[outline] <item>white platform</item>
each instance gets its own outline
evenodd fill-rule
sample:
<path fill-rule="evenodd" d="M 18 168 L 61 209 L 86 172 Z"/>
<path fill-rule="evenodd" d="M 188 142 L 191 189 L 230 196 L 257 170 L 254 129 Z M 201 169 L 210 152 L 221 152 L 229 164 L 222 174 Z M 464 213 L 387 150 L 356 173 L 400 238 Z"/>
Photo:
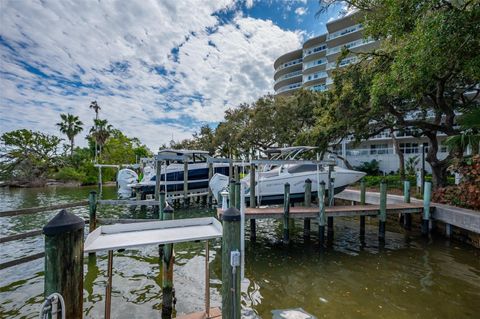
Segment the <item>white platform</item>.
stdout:
<path fill-rule="evenodd" d="M 84 245 L 84 252 L 95 252 L 109 250 L 125 249 L 149 245 L 153 245 L 186 242 L 201 240 L 207 240 L 222 237 L 222 224 L 215 218 L 211 217 L 203 218 L 183 219 L 167 221 L 147 222 L 127 224 L 117 224 L 100 227 L 88 235 Z"/>

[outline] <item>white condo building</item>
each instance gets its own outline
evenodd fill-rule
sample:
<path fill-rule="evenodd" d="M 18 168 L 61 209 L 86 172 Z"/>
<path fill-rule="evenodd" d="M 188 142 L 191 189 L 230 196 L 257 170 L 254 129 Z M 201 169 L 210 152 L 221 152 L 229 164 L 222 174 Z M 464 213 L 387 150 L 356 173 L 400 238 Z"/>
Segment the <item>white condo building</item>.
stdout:
<path fill-rule="evenodd" d="M 339 67 L 343 67 L 357 62 L 356 52 L 367 52 L 378 46 L 378 42 L 364 37 L 363 27 L 359 20 L 359 13 L 355 13 L 327 23 L 327 33 L 307 40 L 300 49 L 281 55 L 274 63 L 274 90 L 276 95 L 289 94 L 301 88 L 322 91 L 328 90 L 332 83 L 332 70 Z M 354 166 L 376 159 L 380 162 L 380 169 L 386 173 L 399 170 L 399 162 L 390 132 L 383 132 L 354 147 L 351 140 L 344 140 L 341 145 L 333 147 L 335 152 L 345 158 Z M 401 133 L 396 133 L 396 137 L 405 156 L 405 162 L 411 157 L 417 156 L 419 160 L 417 167 L 421 167 L 420 161 L 422 144 L 426 153 L 428 149 L 428 139 L 415 137 L 412 130 Z M 352 53 L 336 64 L 343 47 L 350 49 Z M 438 156 L 441 160 L 448 155 L 446 146 L 440 146 Z M 438 138 L 440 143 L 447 137 L 439 134 Z M 426 170 L 431 171 L 427 162 Z"/>

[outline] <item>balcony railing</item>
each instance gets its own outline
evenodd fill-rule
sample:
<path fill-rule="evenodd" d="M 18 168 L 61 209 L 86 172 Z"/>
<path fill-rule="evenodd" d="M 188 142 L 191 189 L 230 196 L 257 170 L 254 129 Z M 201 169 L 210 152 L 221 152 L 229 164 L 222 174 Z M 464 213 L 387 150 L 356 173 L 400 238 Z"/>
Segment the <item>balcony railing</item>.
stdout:
<path fill-rule="evenodd" d="M 313 91 L 322 92 L 326 91 L 327 90 L 327 86 L 324 84 L 319 84 L 321 85 L 317 85 L 306 87 L 309 89 Z"/>
<path fill-rule="evenodd" d="M 285 86 L 282 87 L 277 90 L 276 93 L 279 93 L 295 89 L 299 88 L 303 85 L 301 84 L 303 83 L 300 82 L 296 83 Z"/>
<path fill-rule="evenodd" d="M 281 81 L 286 79 L 301 75 L 302 74 L 302 70 L 297 70 L 299 71 L 296 71 L 283 75 L 276 80 L 275 83 L 276 84 Z"/>
<path fill-rule="evenodd" d="M 363 28 L 362 24 L 356 24 L 358 25 L 351 26 L 335 32 L 327 35 L 327 40 L 331 40 L 357 31 L 363 29 Z"/>
<path fill-rule="evenodd" d="M 327 77 L 326 81 L 326 85 L 329 85 L 334 83 L 334 82 L 333 78 L 329 77 Z"/>
<path fill-rule="evenodd" d="M 343 59 L 337 66 L 337 62 L 332 62 L 328 63 L 327 68 L 327 70 L 336 69 L 334 68 L 340 67 L 344 67 L 351 64 L 356 63 L 358 59 L 357 57 L 350 57 Z"/>
<path fill-rule="evenodd" d="M 393 154 L 393 148 L 381 148 L 377 149 L 358 149 L 346 150 L 346 155 L 349 156 L 358 156 L 377 155 L 384 155 Z"/>
<path fill-rule="evenodd" d="M 312 54 L 319 52 L 321 52 L 327 50 L 327 45 L 325 44 L 320 44 L 320 45 L 310 48 L 303 50 L 303 57 L 305 57 Z"/>
<path fill-rule="evenodd" d="M 323 59 L 319 59 L 305 63 L 304 62 L 303 69 L 305 70 L 319 65 L 323 65 L 327 63 L 327 59 L 325 58 L 321 58 Z"/>
<path fill-rule="evenodd" d="M 275 70 L 278 71 L 288 67 L 302 63 L 303 59 L 301 58 L 293 60 L 292 60 L 282 64 Z"/>
<path fill-rule="evenodd" d="M 306 74 L 303 78 L 303 81 L 304 83 L 318 79 L 323 78 L 327 78 L 328 76 L 328 74 L 326 72 L 322 71 L 314 73 L 307 75 Z"/>
<path fill-rule="evenodd" d="M 374 42 L 376 41 L 370 38 L 366 38 L 368 39 L 362 39 L 354 41 L 328 49 L 327 51 L 327 55 L 331 55 L 339 52 L 345 47 L 346 49 L 350 49 L 364 45 L 370 43 Z"/>

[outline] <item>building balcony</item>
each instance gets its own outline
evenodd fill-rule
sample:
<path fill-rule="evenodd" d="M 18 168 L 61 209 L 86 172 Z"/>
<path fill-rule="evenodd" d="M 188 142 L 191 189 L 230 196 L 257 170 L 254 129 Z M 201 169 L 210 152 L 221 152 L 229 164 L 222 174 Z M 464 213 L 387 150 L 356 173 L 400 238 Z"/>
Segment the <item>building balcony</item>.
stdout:
<path fill-rule="evenodd" d="M 303 56 L 304 58 L 311 55 L 322 52 L 327 50 L 327 45 L 324 43 L 321 44 L 310 48 L 308 48 L 303 50 Z"/>
<path fill-rule="evenodd" d="M 302 71 L 301 69 L 296 71 L 285 74 L 278 78 L 275 82 L 274 86 L 274 90 L 276 91 L 280 88 L 285 86 L 297 83 L 302 81 Z"/>
<path fill-rule="evenodd" d="M 357 40 L 341 45 L 331 48 L 330 47 L 327 51 L 327 56 L 335 54 L 341 52 L 343 48 L 350 49 L 351 49 L 365 45 L 369 43 L 375 42 L 376 41 L 370 38 L 366 38 L 368 39 L 361 39 Z"/>
<path fill-rule="evenodd" d="M 317 72 L 306 75 L 303 76 L 303 83 L 307 83 L 315 80 L 327 78 L 328 76 L 328 74 L 324 71 L 319 71 L 321 72 Z"/>
<path fill-rule="evenodd" d="M 331 33 L 327 35 L 327 40 L 332 40 L 343 36 L 349 34 L 356 32 L 363 29 L 363 25 L 360 23 L 355 25 L 354 25 L 335 32 Z"/>
<path fill-rule="evenodd" d="M 307 89 L 318 92 L 323 92 L 327 90 L 327 86 L 324 84 L 318 84 L 320 85 L 315 85 L 306 87 Z"/>
<path fill-rule="evenodd" d="M 327 60 L 326 58 L 322 58 L 320 59 L 319 59 L 303 63 L 303 70 L 307 70 L 315 67 L 327 64 Z"/>
<path fill-rule="evenodd" d="M 351 57 L 349 57 L 342 60 L 337 64 L 337 62 L 331 62 L 327 64 L 327 70 L 331 70 L 340 67 L 344 67 L 348 65 L 356 63 L 358 60 L 359 59 L 355 56 Z"/>
<path fill-rule="evenodd" d="M 283 75 L 276 79 L 275 84 L 276 84 L 286 79 L 293 78 L 291 77 L 301 76 L 302 74 L 302 70 L 298 70 L 298 71 L 291 72 Z"/>
<path fill-rule="evenodd" d="M 295 90 L 300 88 L 301 86 L 302 88 L 302 82 L 298 82 L 296 83 L 295 83 L 281 87 L 277 90 L 276 89 L 276 94 L 278 94 L 287 92 Z"/>

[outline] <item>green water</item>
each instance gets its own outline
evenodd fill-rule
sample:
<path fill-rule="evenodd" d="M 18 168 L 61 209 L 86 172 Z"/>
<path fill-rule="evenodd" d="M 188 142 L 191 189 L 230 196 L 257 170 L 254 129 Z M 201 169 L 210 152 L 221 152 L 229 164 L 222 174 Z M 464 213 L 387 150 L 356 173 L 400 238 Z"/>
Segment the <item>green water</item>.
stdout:
<path fill-rule="evenodd" d="M 326 253 L 318 254 L 315 233 L 317 226 L 313 221 L 311 241 L 304 241 L 302 234 L 302 224 L 297 223 L 290 245 L 283 245 L 280 240 L 282 231 L 281 222 L 268 220 L 257 222 L 257 243 L 249 242 L 247 229 L 245 281 L 242 296 L 243 318 L 272 318 L 271 310 L 300 307 L 320 318 L 480 318 L 480 250 L 436 236 L 426 241 L 416 232 L 407 233 L 395 225 L 387 225 L 387 241 L 385 247 L 378 247 L 376 220 L 367 221 L 365 243 L 359 243 L 358 220 L 335 219 L 335 237 L 332 245 Z M 161 306 L 161 282 L 157 247 L 147 247 L 143 249 L 115 253 L 112 304 L 112 318 L 159 318 Z M 0 318 L 37 318 L 39 306 L 43 300 L 43 259 L 0 271 Z M 178 314 L 203 310 L 204 289 L 204 243 L 175 245 L 174 281 L 177 299 L 176 310 Z M 89 188 L 4 189 L 0 191 L 0 210 L 45 205 L 86 199 Z M 85 259 L 84 312 L 86 318 L 103 318 L 106 277 L 106 254 L 98 254 L 96 260 Z M 0 235 L 4 236 L 40 228 L 57 212 L 52 212 L 0 219 Z M 43 238 L 39 236 L 0 245 L 1 262 L 43 251 Z M 221 281 L 220 241 L 214 241 L 210 248 L 212 306 L 219 306 Z M 151 210 L 144 213 L 132 209 L 106 206 L 99 209 L 99 217 L 111 217 L 156 218 Z M 177 208 L 174 218 L 183 218 L 214 215 L 200 206 L 186 211 Z M 88 213 L 85 207 L 70 210 L 84 218 Z M 106 189 L 104 198 L 115 198 L 114 189 Z"/>

